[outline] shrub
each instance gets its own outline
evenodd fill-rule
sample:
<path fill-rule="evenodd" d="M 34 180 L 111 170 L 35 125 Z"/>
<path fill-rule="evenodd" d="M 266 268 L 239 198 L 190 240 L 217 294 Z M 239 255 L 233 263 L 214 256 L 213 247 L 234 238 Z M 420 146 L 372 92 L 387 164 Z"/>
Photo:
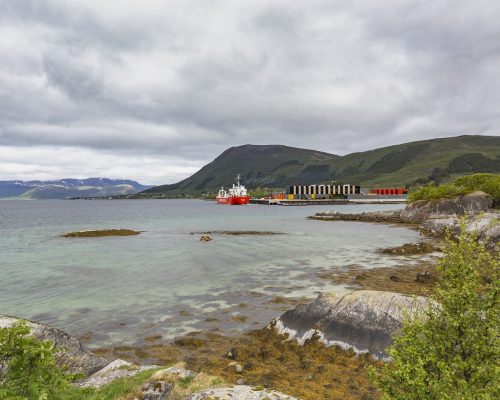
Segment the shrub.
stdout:
<path fill-rule="evenodd" d="M 500 174 L 479 173 L 481 174 L 477 174 L 461 177 L 456 179 L 454 183 L 457 186 L 464 187 L 467 191 L 471 192 L 480 190 L 493 196 L 496 203 L 500 202 Z"/>
<path fill-rule="evenodd" d="M 445 255 L 438 264 L 442 277 L 428 307 L 422 314 L 407 318 L 400 333 L 395 338 L 389 352 L 393 360 L 378 371 L 372 369 L 371 373 L 379 390 L 383 391 L 383 400 L 451 399 L 489 399 L 500 398 L 500 377 L 498 361 L 500 356 L 499 301 L 499 261 L 490 254 L 476 239 L 474 235 L 466 233 L 464 224 L 462 222 L 462 232 L 457 242 L 449 240 L 445 251 Z"/>
<path fill-rule="evenodd" d="M 495 204 L 500 204 L 500 175 L 498 174 L 480 173 L 457 178 L 453 183 L 436 186 L 437 185 L 428 185 L 414 191 L 409 194 L 408 199 L 409 202 L 420 200 L 432 200 L 453 197 L 477 191 L 482 191 L 493 196 Z"/>
<path fill-rule="evenodd" d="M 41 341 L 33 337 L 27 336 L 30 330 L 26 323 L 16 323 L 13 327 L 0 329 L 0 399 L 15 399 L 19 400 L 30 399 L 35 399 L 39 400 L 60 398 L 58 394 L 69 386 L 68 381 L 69 376 L 55 365 L 53 344 L 49 341 Z"/>
<path fill-rule="evenodd" d="M 443 198 L 448 198 L 457 196 L 463 194 L 467 193 L 464 189 L 456 186 L 452 184 L 448 184 L 439 186 L 431 185 L 425 186 L 417 190 L 410 193 L 408 197 L 408 202 L 413 202 L 419 200 L 433 200 Z"/>

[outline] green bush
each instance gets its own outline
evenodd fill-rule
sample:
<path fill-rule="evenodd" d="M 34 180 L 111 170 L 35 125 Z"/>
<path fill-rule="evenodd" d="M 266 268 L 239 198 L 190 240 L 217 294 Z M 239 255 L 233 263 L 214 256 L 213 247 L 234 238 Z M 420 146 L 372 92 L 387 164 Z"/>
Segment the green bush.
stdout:
<path fill-rule="evenodd" d="M 500 174 L 479 173 L 481 174 L 477 174 L 461 177 L 456 179 L 454 183 L 457 186 L 463 187 L 469 192 L 477 191 L 479 190 L 489 194 L 493 196 L 496 202 L 500 202 Z"/>
<path fill-rule="evenodd" d="M 452 184 L 446 184 L 438 186 L 432 185 L 425 186 L 415 191 L 411 192 L 408 196 L 408 202 L 413 202 L 419 200 L 435 200 L 437 199 L 454 197 L 459 195 L 468 193 L 464 189 L 456 186 Z"/>
<path fill-rule="evenodd" d="M 500 265 L 499 260 L 490 254 L 471 234 L 467 234 L 462 222 L 462 232 L 458 241 L 448 241 L 444 256 L 438 264 L 442 277 L 427 309 L 419 315 L 408 316 L 389 351 L 393 361 L 384 365 L 380 370 L 370 369 L 376 385 L 383 394 L 383 400 L 407 400 L 438 399 L 442 400 L 477 399 L 500 399 L 500 368 L 498 362 L 500 358 L 499 297 L 500 290 L 499 269 Z"/>
<path fill-rule="evenodd" d="M 481 173 L 472 175 L 464 176 L 457 178 L 453 183 L 436 186 L 437 185 L 428 185 L 411 192 L 408 197 L 408 202 L 413 202 L 419 200 L 434 200 L 442 198 L 448 198 L 470 193 L 477 191 L 482 191 L 493 196 L 495 204 L 500 204 L 500 174 L 495 174 Z"/>
<path fill-rule="evenodd" d="M 59 394 L 69 386 L 69 376 L 55 365 L 53 344 L 49 341 L 41 341 L 33 337 L 27 336 L 30 330 L 26 323 L 16 323 L 13 327 L 0 329 L 0 399 L 22 400 L 26 399 L 30 400 L 59 399 Z"/>

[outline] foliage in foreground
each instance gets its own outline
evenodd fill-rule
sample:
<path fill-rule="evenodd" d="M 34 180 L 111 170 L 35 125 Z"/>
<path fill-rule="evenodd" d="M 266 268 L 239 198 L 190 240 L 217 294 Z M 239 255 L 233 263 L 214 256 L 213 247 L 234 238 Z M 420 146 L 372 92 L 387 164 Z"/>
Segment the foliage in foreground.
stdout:
<path fill-rule="evenodd" d="M 500 372 L 499 359 L 500 355 L 499 300 L 499 263 L 472 234 L 467 234 L 462 223 L 462 232 L 457 242 L 449 240 L 445 255 L 437 265 L 442 274 L 442 280 L 438 283 L 428 308 L 420 315 L 408 316 L 399 335 L 395 337 L 393 345 L 388 349 L 393 361 L 387 364 L 379 371 L 371 370 L 372 375 L 385 400 L 450 399 L 500 399 Z"/>
<path fill-rule="evenodd" d="M 495 203 L 500 203 L 500 174 L 481 173 L 472 175 L 459 177 L 453 183 L 436 186 L 437 185 L 428 185 L 411 192 L 408 197 L 408 202 L 413 202 L 419 200 L 433 200 L 443 198 L 453 197 L 477 191 L 482 191 L 493 196 Z"/>
<path fill-rule="evenodd" d="M 79 388 L 69 383 L 74 377 L 56 365 L 54 357 L 55 351 L 51 341 L 41 341 L 34 337 L 28 336 L 30 329 L 25 323 L 19 322 L 9 328 L 0 328 L 0 400 L 112 400 L 120 398 L 135 390 L 150 377 L 155 370 L 144 371 L 132 377 L 119 379 L 100 389 Z"/>
<path fill-rule="evenodd" d="M 53 345 L 50 341 L 41 341 L 27 335 L 31 329 L 24 323 L 16 323 L 13 327 L 0 329 L 0 399 L 59 399 L 59 393 L 69 387 L 69 376 L 55 365 Z"/>

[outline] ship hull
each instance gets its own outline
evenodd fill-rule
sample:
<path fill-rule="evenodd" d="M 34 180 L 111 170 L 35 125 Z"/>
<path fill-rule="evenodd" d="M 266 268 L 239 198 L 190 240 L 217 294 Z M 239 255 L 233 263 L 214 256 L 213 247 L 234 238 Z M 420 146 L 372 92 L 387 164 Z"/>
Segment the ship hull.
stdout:
<path fill-rule="evenodd" d="M 230 196 L 228 197 L 217 197 L 216 200 L 217 204 L 236 205 L 241 205 L 248 204 L 250 199 L 250 196 Z"/>

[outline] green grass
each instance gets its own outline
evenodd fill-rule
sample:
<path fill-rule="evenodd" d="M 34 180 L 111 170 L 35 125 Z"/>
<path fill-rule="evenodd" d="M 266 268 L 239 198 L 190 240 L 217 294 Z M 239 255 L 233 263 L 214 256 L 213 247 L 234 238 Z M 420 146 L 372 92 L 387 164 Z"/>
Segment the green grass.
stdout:
<path fill-rule="evenodd" d="M 73 387 L 63 394 L 62 398 L 66 400 L 117 400 L 131 393 L 136 390 L 151 377 L 153 373 L 161 369 L 159 368 L 141 372 L 132 377 L 124 378 L 116 380 L 105 386 L 99 389 Z"/>
<path fill-rule="evenodd" d="M 181 378 L 178 382 L 178 383 L 181 387 L 185 388 L 189 387 L 195 378 L 194 376 L 188 376 L 184 378 Z"/>

